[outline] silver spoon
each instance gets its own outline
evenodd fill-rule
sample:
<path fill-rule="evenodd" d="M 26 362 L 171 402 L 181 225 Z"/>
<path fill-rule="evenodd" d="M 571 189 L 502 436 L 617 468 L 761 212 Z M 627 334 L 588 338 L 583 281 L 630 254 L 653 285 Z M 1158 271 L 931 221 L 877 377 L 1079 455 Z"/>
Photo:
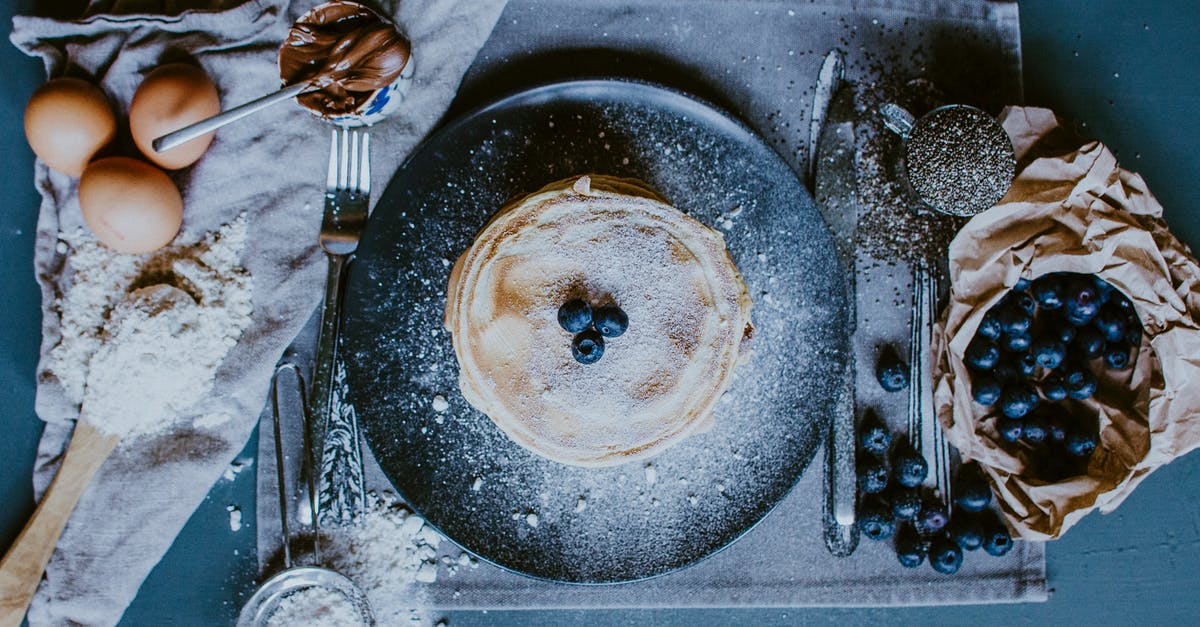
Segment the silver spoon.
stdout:
<path fill-rule="evenodd" d="M 233 108 L 175 131 L 161 136 L 153 140 L 152 147 L 155 152 L 163 152 L 197 138 L 272 105 L 295 97 L 312 88 L 313 83 L 298 83 Z"/>

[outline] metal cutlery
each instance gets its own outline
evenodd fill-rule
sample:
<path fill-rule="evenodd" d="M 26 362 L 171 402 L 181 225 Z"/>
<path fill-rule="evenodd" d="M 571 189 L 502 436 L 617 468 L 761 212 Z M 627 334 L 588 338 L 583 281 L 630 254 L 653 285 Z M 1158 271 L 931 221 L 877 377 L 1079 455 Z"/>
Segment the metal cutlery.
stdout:
<path fill-rule="evenodd" d="M 369 135 L 365 132 L 335 129 L 332 133 L 325 198 L 325 207 L 319 242 L 329 261 L 328 274 L 314 369 L 312 414 L 322 433 L 320 438 L 318 514 L 322 522 L 345 524 L 354 520 L 366 509 L 361 446 L 356 416 L 352 405 L 345 401 L 345 377 L 338 351 L 343 284 L 347 267 L 355 253 L 368 216 L 370 189 Z"/>

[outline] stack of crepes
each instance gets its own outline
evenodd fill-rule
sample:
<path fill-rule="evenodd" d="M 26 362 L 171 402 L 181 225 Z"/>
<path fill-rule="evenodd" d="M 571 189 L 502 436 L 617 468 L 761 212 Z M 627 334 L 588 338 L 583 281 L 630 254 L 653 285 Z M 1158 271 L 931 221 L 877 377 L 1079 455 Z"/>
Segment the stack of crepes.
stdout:
<path fill-rule="evenodd" d="M 458 260 L 451 275 L 445 319 L 461 369 L 460 384 L 467 401 L 490 417 L 512 440 L 549 459 L 580 466 L 607 466 L 645 458 L 712 424 L 713 408 L 730 383 L 751 333 L 749 293 L 719 233 L 665 203 L 641 181 L 594 175 L 561 180 L 502 208 L 482 230 L 472 246 Z M 609 341 L 600 361 L 584 365 L 572 359 L 569 334 L 560 329 L 556 314 L 561 304 L 573 299 L 617 304 L 629 315 L 629 331 Z"/>
<path fill-rule="evenodd" d="M 1002 203 L 972 219 L 950 245 L 951 300 L 935 333 L 935 405 L 948 438 L 966 458 L 979 461 L 992 481 L 1002 511 L 1020 538 L 1036 540 L 1055 539 L 1095 508 L 1107 513 L 1116 508 L 1149 473 L 1200 445 L 1200 317 L 1200 268 L 1187 247 L 1169 232 L 1160 207 L 1139 175 L 1120 168 L 1113 153 L 1100 142 L 1080 143 L 1048 109 L 1013 107 L 1005 110 L 1001 120 L 1016 148 L 1019 174 Z M 972 402 L 970 375 L 962 358 L 985 313 L 1022 278 L 1034 278 L 1052 272 L 1094 273 L 1130 297 L 1146 332 L 1134 366 L 1120 377 L 1101 377 L 1101 392 L 1084 403 L 1084 410 L 1099 415 L 1100 445 L 1090 459 L 1087 473 L 1050 484 L 1033 477 L 1033 451 L 1001 442 L 986 409 Z"/>

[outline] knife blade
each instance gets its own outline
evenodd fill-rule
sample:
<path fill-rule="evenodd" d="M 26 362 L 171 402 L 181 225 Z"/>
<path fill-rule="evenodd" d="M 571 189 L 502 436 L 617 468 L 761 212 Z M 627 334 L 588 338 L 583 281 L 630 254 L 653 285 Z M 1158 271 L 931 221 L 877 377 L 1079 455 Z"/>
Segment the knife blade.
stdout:
<path fill-rule="evenodd" d="M 858 214 L 855 133 L 856 115 L 853 88 L 839 85 L 831 98 L 817 142 L 813 160 L 814 173 L 813 178 L 814 196 L 821 212 L 833 235 L 838 257 L 845 276 L 849 296 L 846 314 L 852 338 L 856 323 L 855 282 L 855 240 Z M 828 442 L 826 472 L 827 484 L 824 514 L 825 543 L 833 555 L 843 557 L 851 554 L 857 546 L 859 536 L 855 520 L 857 486 L 854 437 L 856 408 L 855 397 L 856 370 L 851 347 L 831 420 Z"/>

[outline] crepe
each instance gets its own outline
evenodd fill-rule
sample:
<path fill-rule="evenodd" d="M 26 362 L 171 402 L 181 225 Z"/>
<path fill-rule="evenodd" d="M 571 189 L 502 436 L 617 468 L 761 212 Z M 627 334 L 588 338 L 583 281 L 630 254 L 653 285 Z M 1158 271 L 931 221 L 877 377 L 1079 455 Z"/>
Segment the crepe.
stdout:
<path fill-rule="evenodd" d="M 575 466 L 608 466 L 648 457 L 711 425 L 714 406 L 729 385 L 753 333 L 749 292 L 719 233 L 673 208 L 641 181 L 594 175 L 561 180 L 506 206 L 496 214 L 454 266 L 448 287 L 445 326 L 452 334 L 464 397 L 517 443 L 546 458 Z M 577 297 L 595 305 L 616 304 L 629 316 L 628 331 L 607 341 L 603 357 L 597 363 L 581 364 L 571 354 L 572 335 L 559 326 L 556 313 L 562 304 Z"/>

